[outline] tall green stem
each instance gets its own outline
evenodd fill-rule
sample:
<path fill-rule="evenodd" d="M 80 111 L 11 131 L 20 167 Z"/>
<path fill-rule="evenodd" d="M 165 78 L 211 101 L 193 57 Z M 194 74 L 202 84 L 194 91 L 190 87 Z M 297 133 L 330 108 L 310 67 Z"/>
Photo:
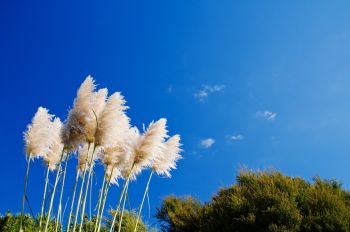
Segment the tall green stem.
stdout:
<path fill-rule="evenodd" d="M 106 201 L 108 194 L 108 193 L 110 186 L 111 185 L 107 184 L 105 186 L 104 192 L 104 196 L 99 216 L 98 227 L 97 232 L 100 232 L 103 218 L 104 210 Z"/>
<path fill-rule="evenodd" d="M 23 230 L 23 221 L 24 211 L 26 195 L 28 179 L 30 166 L 30 158 L 28 154 L 27 160 L 26 174 L 25 178 L 24 187 L 24 190 L 22 200 L 21 218 L 20 221 L 20 232 L 24 231 Z"/>
<path fill-rule="evenodd" d="M 79 196 L 77 204 L 75 217 L 74 220 L 73 232 L 75 232 L 75 230 L 77 223 L 78 216 L 80 207 L 81 201 L 83 190 L 85 178 L 86 174 L 87 164 L 88 161 L 86 160 L 84 168 L 82 180 L 80 190 Z M 88 147 L 87 155 L 88 153 L 89 155 L 90 144 L 89 142 Z M 88 155 L 87 156 L 88 158 Z"/>
<path fill-rule="evenodd" d="M 63 219 L 62 212 L 62 200 L 64 188 L 65 182 L 66 173 L 68 161 L 68 155 L 67 153 L 64 163 L 65 161 L 65 165 L 63 173 L 63 179 L 62 179 L 60 195 L 59 204 L 57 215 L 57 222 L 61 221 L 62 222 L 62 217 Z M 59 223 L 56 223 L 56 227 L 55 230 L 56 232 L 58 231 L 58 227 Z M 62 227 L 62 223 L 59 224 L 61 224 L 61 228 Z"/>
<path fill-rule="evenodd" d="M 48 182 L 49 172 L 50 171 L 49 167 L 47 167 L 46 174 L 44 189 L 43 197 L 42 202 L 41 212 L 40 216 L 39 225 L 39 232 L 41 231 L 42 221 L 45 208 L 46 196 Z"/>
<path fill-rule="evenodd" d="M 98 227 L 99 217 L 100 212 L 102 204 L 105 187 L 105 183 L 106 177 L 105 179 L 105 174 L 104 172 L 103 182 L 102 180 L 102 185 L 99 192 L 98 203 L 96 219 L 95 218 L 94 232 L 96 232 Z"/>
<path fill-rule="evenodd" d="M 123 217 L 125 206 L 126 200 L 128 193 L 128 189 L 129 183 L 128 181 L 126 191 L 124 195 L 123 205 L 120 217 L 119 223 L 118 232 L 121 232 Z"/>
<path fill-rule="evenodd" d="M 72 199 L 70 211 L 68 221 L 67 228 L 67 232 L 69 232 L 70 228 L 71 219 L 74 206 L 74 203 L 76 191 L 77 183 L 78 185 L 80 171 L 78 169 L 77 171 L 76 178 L 74 186 L 73 194 Z"/>
<path fill-rule="evenodd" d="M 83 202 L 80 221 L 79 232 L 83 231 L 82 230 L 83 223 L 85 210 L 87 196 L 89 187 L 89 183 L 91 180 L 90 181 L 91 174 L 93 167 L 93 161 L 94 153 L 96 148 L 95 144 L 93 150 L 91 157 L 89 165 L 89 170 L 87 180 Z"/>
<path fill-rule="evenodd" d="M 50 204 L 48 212 L 48 216 L 47 216 L 45 228 L 45 232 L 47 232 L 48 226 L 50 221 L 50 217 L 52 209 L 54 198 L 56 190 L 57 185 L 59 180 L 61 169 L 61 164 L 64 154 L 65 149 L 63 149 L 62 152 L 58 167 L 57 174 L 56 172 L 56 177 L 53 190 L 51 197 Z"/>
<path fill-rule="evenodd" d="M 121 193 L 116 209 L 113 219 L 110 229 L 110 232 L 112 232 L 114 228 L 114 226 L 118 212 L 119 212 L 120 205 L 122 201 L 124 195 L 130 179 L 130 173 L 129 175 L 125 181 L 122 192 Z"/>
<path fill-rule="evenodd" d="M 154 172 L 153 168 L 151 172 L 152 173 L 150 173 L 146 187 L 142 200 L 139 210 L 136 222 L 135 229 L 134 227 L 134 232 L 136 232 L 137 231 L 138 223 L 140 219 L 141 214 L 144 202 L 145 199 L 149 189 L 149 185 L 153 174 Z"/>
<path fill-rule="evenodd" d="M 109 176 L 107 185 L 105 187 L 104 194 L 103 192 L 104 195 L 102 203 L 102 207 L 100 213 L 98 224 L 98 228 L 97 232 L 101 232 L 100 231 L 103 215 L 104 209 L 106 201 L 108 194 L 108 192 L 110 184 L 112 178 L 112 174 L 114 170 L 115 166 L 116 165 L 113 165 L 111 173 Z"/>
<path fill-rule="evenodd" d="M 91 221 L 92 215 L 91 217 L 92 207 L 92 192 L 93 178 L 93 174 L 91 177 L 90 186 L 89 201 L 89 221 Z"/>

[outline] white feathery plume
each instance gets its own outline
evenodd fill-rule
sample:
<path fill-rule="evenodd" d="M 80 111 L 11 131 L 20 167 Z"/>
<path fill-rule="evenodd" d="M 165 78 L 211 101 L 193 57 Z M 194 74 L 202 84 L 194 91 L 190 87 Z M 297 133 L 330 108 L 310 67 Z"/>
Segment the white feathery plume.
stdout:
<path fill-rule="evenodd" d="M 108 93 L 108 90 L 105 88 L 101 89 L 97 90 L 99 91 L 93 93 L 91 106 L 90 110 L 88 110 L 89 114 L 86 118 L 87 120 L 85 126 L 85 137 L 87 142 L 93 143 L 95 140 L 95 136 L 97 131 L 98 123 L 98 119 L 105 106 Z"/>
<path fill-rule="evenodd" d="M 108 181 L 110 177 L 111 179 L 111 183 L 113 184 L 117 184 L 117 182 L 118 178 L 122 177 L 122 171 L 128 163 L 130 159 L 130 151 L 127 145 L 127 140 L 126 140 L 117 145 L 106 147 L 101 149 L 101 158 L 100 158 L 105 167 L 106 173 L 106 178 Z"/>
<path fill-rule="evenodd" d="M 114 166 L 110 165 L 106 167 L 106 176 L 107 180 L 110 180 L 110 184 L 114 184 L 118 186 L 118 180 L 121 176 L 121 172 L 120 169 Z"/>
<path fill-rule="evenodd" d="M 146 131 L 142 136 L 138 147 L 136 148 L 134 161 L 135 165 L 146 166 L 151 165 L 152 161 L 161 154 L 164 140 L 168 137 L 167 133 L 166 124 L 167 120 L 165 118 L 161 118 L 156 122 L 150 124 Z"/>
<path fill-rule="evenodd" d="M 126 116 L 125 111 L 129 107 L 125 106 L 125 101 L 123 96 L 118 92 L 116 92 L 108 98 L 105 106 L 98 119 L 98 127 L 96 133 L 96 138 L 95 142 L 97 146 L 109 147 L 117 145 L 123 142 L 130 127 L 130 119 Z"/>
<path fill-rule="evenodd" d="M 139 174 L 142 170 L 141 166 L 137 165 L 138 166 L 132 165 L 134 164 L 135 154 L 135 149 L 139 144 L 141 140 L 141 134 L 137 127 L 131 127 L 127 134 L 127 138 L 125 141 L 125 148 L 126 148 L 124 156 L 124 162 L 121 167 L 121 169 L 122 177 L 126 179 L 129 175 L 129 173 L 131 178 L 131 179 L 135 179 L 137 174 Z M 132 172 L 130 173 L 130 172 L 132 168 Z"/>
<path fill-rule="evenodd" d="M 164 148 L 164 143 L 163 143 L 168 136 L 166 126 L 166 118 L 162 118 L 154 123 L 152 122 L 148 127 L 144 134 L 140 137 L 135 136 L 135 143 L 133 151 L 131 155 L 131 159 L 132 163 L 131 162 L 126 166 L 129 170 L 129 172 L 132 168 L 131 179 L 135 179 L 136 177 L 144 168 L 151 167 L 155 159 L 160 156 Z M 128 171 L 124 171 L 124 176 Z"/>
<path fill-rule="evenodd" d="M 165 145 L 162 155 L 155 159 L 153 166 L 153 170 L 159 175 L 164 175 L 170 178 L 171 174 L 170 173 L 171 169 L 176 169 L 176 162 L 183 157 L 179 153 L 183 150 L 179 147 L 183 144 L 180 143 L 180 135 L 174 135 L 166 141 L 164 145 Z"/>
<path fill-rule="evenodd" d="M 61 156 L 64 145 L 61 140 L 60 134 L 62 127 L 62 123 L 60 119 L 59 118 L 55 118 L 53 122 L 51 122 L 50 129 L 50 135 L 52 139 L 52 141 L 50 149 L 48 153 L 43 157 L 44 161 L 51 171 L 55 170 L 60 161 L 62 157 Z"/>
<path fill-rule="evenodd" d="M 39 107 L 31 122 L 27 127 L 27 129 L 24 133 L 25 147 L 26 153 L 30 159 L 46 156 L 45 155 L 49 152 L 52 141 L 52 137 L 50 133 L 50 129 L 51 121 L 54 115 L 49 114 L 47 108 Z"/>
<path fill-rule="evenodd" d="M 104 109 L 104 106 L 105 108 L 108 93 L 108 89 L 106 88 L 101 88 L 103 89 L 99 89 L 96 93 L 95 91 L 95 97 L 93 103 L 92 108 L 96 114 L 97 115 L 99 116 Z"/>
<path fill-rule="evenodd" d="M 63 128 L 61 136 L 64 143 L 67 147 L 72 150 L 76 150 L 79 146 L 81 144 L 85 142 L 90 143 L 94 142 L 94 140 L 96 129 L 96 119 L 104 108 L 105 102 L 107 95 L 107 89 L 102 89 L 97 92 L 94 91 L 96 87 L 93 78 L 89 75 L 82 84 L 78 90 L 76 99 L 74 100 L 74 104 L 73 109 L 70 110 L 67 121 Z"/>

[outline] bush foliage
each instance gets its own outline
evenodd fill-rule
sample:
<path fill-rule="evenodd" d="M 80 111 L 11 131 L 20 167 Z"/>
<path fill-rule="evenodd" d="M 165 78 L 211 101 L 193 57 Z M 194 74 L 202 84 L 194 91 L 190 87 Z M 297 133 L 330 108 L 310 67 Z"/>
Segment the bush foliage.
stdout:
<path fill-rule="evenodd" d="M 0 232 L 18 232 L 20 227 L 20 215 L 14 215 L 8 212 L 5 216 L 0 216 Z M 124 211 L 121 232 L 134 232 L 134 228 L 136 223 L 136 217 L 137 217 L 133 211 Z M 34 218 L 29 215 L 24 215 L 23 224 L 23 228 L 24 232 L 39 232 L 39 217 Z M 95 218 L 94 216 L 90 222 L 87 216 L 84 217 L 84 223 L 82 227 L 82 231 L 87 232 L 94 232 Z M 101 228 L 101 232 L 108 232 L 111 224 L 111 220 L 107 218 L 104 218 L 105 225 L 104 223 Z M 140 220 L 138 226 L 137 232 L 147 232 L 147 226 Z M 48 232 L 55 232 L 55 222 L 52 220 L 49 225 Z M 115 229 L 117 232 L 119 225 L 119 215 L 118 219 L 115 224 Z M 79 226 L 76 230 L 78 231 Z M 61 231 L 59 227 L 59 231 Z"/>
<path fill-rule="evenodd" d="M 294 178 L 283 175 L 279 172 L 271 171 L 259 172 L 241 171 L 236 179 L 236 184 L 219 190 L 208 203 L 202 204 L 197 200 L 191 197 L 180 197 L 170 196 L 164 199 L 163 203 L 157 210 L 156 216 L 160 223 L 162 231 L 176 232 L 213 231 L 240 231 L 244 232 L 254 231 L 261 232 L 266 231 L 277 232 L 306 231 L 304 232 L 350 231 L 350 193 L 344 190 L 338 182 L 333 180 L 323 180 L 316 178 L 310 183 L 300 178 Z"/>

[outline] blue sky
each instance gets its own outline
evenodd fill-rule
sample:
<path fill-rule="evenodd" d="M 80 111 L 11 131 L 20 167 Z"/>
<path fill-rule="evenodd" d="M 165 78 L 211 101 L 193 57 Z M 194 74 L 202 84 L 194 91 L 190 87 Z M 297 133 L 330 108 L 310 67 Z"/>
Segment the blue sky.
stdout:
<path fill-rule="evenodd" d="M 161 117 L 168 117 L 170 134 L 182 134 L 184 160 L 180 161 L 172 179 L 154 178 L 151 184 L 150 193 L 152 214 L 163 197 L 170 194 L 183 195 L 191 194 L 203 201 L 208 201 L 218 188 L 232 184 L 239 169 L 246 166 L 255 170 L 259 169 L 274 168 L 292 176 L 300 176 L 309 180 L 314 176 L 338 179 L 349 190 L 350 138 L 350 7 L 347 1 L 244 1 L 95 1 L 0 1 L 0 61 L 2 110 L 0 132 L 2 159 L 0 163 L 0 174 L 2 181 L 0 204 L 3 213 L 8 209 L 15 212 L 20 210 L 25 167 L 22 134 L 38 106 L 43 106 L 64 120 L 80 84 L 88 74 L 93 75 L 100 87 L 107 87 L 110 92 L 121 91 L 125 96 L 130 108 L 128 112 L 133 124 L 139 126 Z M 34 211 L 38 212 L 43 188 L 44 170 L 40 161 L 36 161 L 31 170 L 28 193 Z M 142 175 L 130 188 L 131 207 L 136 207 L 141 199 L 148 173 Z M 67 190 L 74 180 L 75 160 L 71 160 L 69 168 Z M 118 188 L 111 192 L 108 204 L 114 205 L 118 197 Z M 97 170 L 97 187 L 101 180 L 102 168 L 98 166 Z M 145 209 L 144 216 L 149 215 Z"/>

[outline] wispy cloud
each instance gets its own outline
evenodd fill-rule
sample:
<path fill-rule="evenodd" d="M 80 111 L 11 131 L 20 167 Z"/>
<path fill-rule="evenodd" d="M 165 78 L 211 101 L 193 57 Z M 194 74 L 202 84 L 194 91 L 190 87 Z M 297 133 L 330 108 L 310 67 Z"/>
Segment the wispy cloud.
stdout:
<path fill-rule="evenodd" d="M 244 136 L 240 134 L 236 134 L 238 135 L 232 135 L 228 136 L 229 140 L 232 141 L 239 141 L 244 139 Z"/>
<path fill-rule="evenodd" d="M 169 94 L 173 92 L 173 86 L 170 85 L 170 87 L 169 85 L 165 91 L 165 93 Z"/>
<path fill-rule="evenodd" d="M 264 111 L 260 111 L 256 112 L 256 116 L 262 118 L 263 118 L 267 120 L 274 120 L 276 118 L 277 114 L 277 113 L 270 111 L 266 110 Z"/>
<path fill-rule="evenodd" d="M 211 93 L 219 92 L 223 90 L 227 86 L 223 85 L 204 85 L 201 90 L 200 90 L 194 94 L 194 97 L 200 101 L 201 102 L 205 102 L 207 98 L 208 98 Z"/>
<path fill-rule="evenodd" d="M 207 149 L 211 147 L 215 142 L 216 141 L 212 138 L 207 138 L 202 140 L 201 140 L 200 144 L 202 148 Z"/>

